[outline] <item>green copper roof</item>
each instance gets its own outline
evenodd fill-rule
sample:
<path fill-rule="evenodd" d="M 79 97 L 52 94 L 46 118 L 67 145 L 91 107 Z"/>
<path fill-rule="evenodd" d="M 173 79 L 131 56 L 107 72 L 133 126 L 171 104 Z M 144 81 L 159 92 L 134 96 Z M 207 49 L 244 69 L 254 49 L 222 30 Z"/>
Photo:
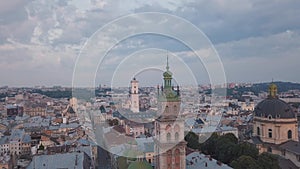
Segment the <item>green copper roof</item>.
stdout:
<path fill-rule="evenodd" d="M 169 69 L 168 56 L 167 59 L 167 63 L 166 70 L 163 74 L 164 80 L 164 86 L 162 87 L 162 91 L 160 92 L 158 96 L 158 100 L 162 102 L 167 101 L 180 101 L 180 97 L 179 92 L 175 91 L 172 86 L 172 73 Z"/>
<path fill-rule="evenodd" d="M 128 168 L 129 169 L 153 169 L 153 168 L 148 162 L 144 161 L 136 161 L 132 163 L 131 163 Z"/>

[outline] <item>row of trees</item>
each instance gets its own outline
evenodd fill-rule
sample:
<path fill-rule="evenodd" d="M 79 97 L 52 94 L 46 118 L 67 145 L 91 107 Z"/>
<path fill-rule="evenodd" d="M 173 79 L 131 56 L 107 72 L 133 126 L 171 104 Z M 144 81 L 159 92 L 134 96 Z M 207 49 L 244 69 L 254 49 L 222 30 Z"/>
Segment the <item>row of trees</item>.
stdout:
<path fill-rule="evenodd" d="M 278 160 L 276 156 L 266 153 L 260 154 L 255 146 L 247 142 L 243 142 L 239 143 L 237 138 L 232 134 L 228 134 L 220 136 L 215 133 L 210 136 L 204 143 L 200 143 L 204 138 L 199 138 L 194 132 L 190 132 L 185 136 L 185 140 L 188 142 L 187 146 L 193 149 L 197 149 L 206 154 L 226 164 L 228 164 L 232 167 L 236 169 L 246 169 L 244 168 L 251 169 L 268 169 L 270 168 L 275 169 L 279 169 Z"/>

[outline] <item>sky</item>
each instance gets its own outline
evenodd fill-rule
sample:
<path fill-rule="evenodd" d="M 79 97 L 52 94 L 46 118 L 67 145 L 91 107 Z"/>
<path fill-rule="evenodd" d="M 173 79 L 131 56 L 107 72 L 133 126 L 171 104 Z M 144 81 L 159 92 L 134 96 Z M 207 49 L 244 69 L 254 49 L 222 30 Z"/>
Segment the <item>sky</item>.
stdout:
<path fill-rule="evenodd" d="M 84 0 L 12 0 L 0 2 L 0 86 L 51 86 L 55 85 L 72 86 L 77 79 L 83 82 L 93 80 L 88 83 L 77 83 L 83 86 L 93 84 L 116 84 L 126 86 L 135 75 L 143 85 L 154 85 L 161 82 L 162 73 L 165 69 L 167 54 L 170 61 L 170 69 L 178 83 L 190 84 L 195 83 L 205 84 L 210 83 L 212 79 L 224 76 L 226 82 L 256 82 L 283 81 L 300 82 L 300 66 L 299 62 L 300 44 L 300 1 L 296 0 L 226 0 L 179 0 L 175 2 L 170 0 Z M 115 41 L 115 35 L 139 28 L 147 31 L 149 27 L 153 30 L 162 25 L 159 31 L 174 33 L 181 37 L 181 35 L 200 48 L 194 48 L 173 37 L 155 34 L 145 34 L 128 37 L 120 41 Z M 171 18 L 158 17 L 154 19 L 145 18 L 138 15 L 146 12 L 152 12 L 170 15 Z M 190 32 L 191 25 L 200 30 L 202 37 Z M 128 19 L 118 24 L 111 24 L 132 15 L 136 15 L 134 19 Z M 180 21 L 185 21 L 184 25 L 171 19 L 177 16 Z M 103 34 L 103 30 L 108 25 L 112 26 Z M 104 49 L 109 51 L 104 55 L 100 53 Z M 83 58 L 90 59 L 89 62 L 81 61 Z M 220 58 L 214 60 L 208 61 L 214 57 Z M 214 73 L 219 71 L 225 74 Z"/>

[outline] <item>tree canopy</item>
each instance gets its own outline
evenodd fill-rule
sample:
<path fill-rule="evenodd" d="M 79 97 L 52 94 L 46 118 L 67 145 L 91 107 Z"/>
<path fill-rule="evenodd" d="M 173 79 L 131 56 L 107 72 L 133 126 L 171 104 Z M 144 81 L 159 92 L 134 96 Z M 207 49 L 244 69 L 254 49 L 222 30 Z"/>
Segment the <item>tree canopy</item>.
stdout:
<path fill-rule="evenodd" d="M 190 148 L 199 150 L 205 154 L 210 155 L 214 158 L 222 162 L 231 166 L 236 169 L 245 169 L 243 168 L 252 169 L 268 169 L 270 168 L 275 169 L 279 169 L 278 161 L 277 157 L 271 154 L 265 153 L 259 155 L 258 149 L 253 145 L 247 142 L 241 142 L 239 143 L 237 138 L 231 133 L 220 136 L 215 133 L 210 136 L 211 137 L 201 144 L 201 139 L 196 133 L 190 132 L 186 135 L 185 139 L 188 144 L 186 145 Z"/>

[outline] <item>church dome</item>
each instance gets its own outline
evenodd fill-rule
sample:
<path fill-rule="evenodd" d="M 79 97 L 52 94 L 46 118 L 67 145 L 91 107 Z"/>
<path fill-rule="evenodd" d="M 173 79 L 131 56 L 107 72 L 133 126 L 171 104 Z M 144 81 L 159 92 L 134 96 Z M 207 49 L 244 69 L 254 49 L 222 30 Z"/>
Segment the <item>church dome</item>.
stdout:
<path fill-rule="evenodd" d="M 148 162 L 144 161 L 136 161 L 132 163 L 131 163 L 128 168 L 129 169 L 153 169 L 153 168 Z"/>
<path fill-rule="evenodd" d="M 257 105 L 254 110 L 254 116 L 266 118 L 296 118 L 296 114 L 295 114 L 290 106 L 285 102 L 277 97 L 277 87 L 273 82 L 269 87 L 269 94 L 268 98 L 264 100 Z"/>
<path fill-rule="evenodd" d="M 293 112 L 291 107 L 285 102 L 284 101 L 277 98 L 267 98 L 261 102 L 256 106 L 254 111 L 254 115 L 258 117 L 270 118 L 294 118 L 296 117 L 294 112 Z"/>

